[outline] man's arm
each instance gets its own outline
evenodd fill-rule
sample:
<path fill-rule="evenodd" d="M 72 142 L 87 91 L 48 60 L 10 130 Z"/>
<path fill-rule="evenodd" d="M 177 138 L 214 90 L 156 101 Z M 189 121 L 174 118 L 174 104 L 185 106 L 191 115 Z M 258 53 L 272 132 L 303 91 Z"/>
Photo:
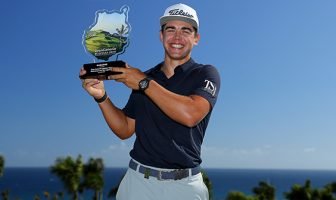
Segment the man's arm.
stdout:
<path fill-rule="evenodd" d="M 115 135 L 121 139 L 126 139 L 132 136 L 135 131 L 135 120 L 128 117 L 124 114 L 122 110 L 121 110 L 115 106 L 113 104 L 109 98 L 107 98 L 102 102 L 98 104 L 102 112 L 106 122 L 110 128 L 115 134 Z M 88 93 L 90 95 L 96 99 L 99 99 L 104 96 L 105 93 L 104 82 L 96 79 L 83 79 L 82 82 L 82 86 Z M 86 73 L 83 67 L 80 71 L 80 75 L 82 75 Z"/>
<path fill-rule="evenodd" d="M 207 115 L 211 108 L 210 103 L 204 98 L 200 96 L 196 95 L 185 96 L 176 94 L 164 88 L 153 80 L 149 82 L 149 87 L 145 91 L 146 95 L 152 99 L 155 104 L 159 106 L 162 111 L 171 118 L 180 123 L 188 127 L 192 127 L 196 125 Z"/>
<path fill-rule="evenodd" d="M 166 89 L 153 80 L 149 82 L 149 87 L 145 91 L 146 95 L 151 98 L 154 103 L 159 106 L 162 111 L 172 119 L 186 126 L 191 127 L 195 126 L 198 123 L 207 115 L 211 108 L 210 103 L 204 98 L 200 96 L 196 95 L 185 96 L 174 93 Z M 128 87 L 135 90 L 139 89 L 138 82 L 147 76 L 137 68 L 132 68 L 127 65 L 126 64 L 126 68 L 116 68 L 111 69 L 116 72 L 123 72 L 120 74 L 116 75 L 112 75 L 108 78 L 124 83 Z"/>
<path fill-rule="evenodd" d="M 110 128 L 115 134 L 117 136 L 121 139 L 126 139 L 132 136 L 135 131 L 135 120 L 126 116 L 122 110 L 113 105 L 113 104 L 108 97 L 104 102 L 98 104 L 101 110 L 106 122 Z"/>

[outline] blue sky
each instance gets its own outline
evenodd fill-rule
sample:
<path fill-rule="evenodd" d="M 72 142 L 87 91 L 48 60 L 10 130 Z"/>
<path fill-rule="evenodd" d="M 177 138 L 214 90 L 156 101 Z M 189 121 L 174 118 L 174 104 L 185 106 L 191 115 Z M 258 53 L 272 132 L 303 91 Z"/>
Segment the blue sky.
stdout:
<path fill-rule="evenodd" d="M 187 0 L 182 2 L 192 6 L 199 12 L 201 41 L 194 50 L 192 56 L 196 61 L 206 64 L 212 64 L 218 68 L 222 79 L 221 91 L 206 134 L 202 151 L 203 167 L 232 168 L 330 169 L 336 169 L 336 122 L 336 36 L 336 1 L 332 0 L 283 0 L 279 1 L 257 0 L 191 1 Z M 159 3 L 155 1 L 116 0 L 46 1 L 39 0 L 31 1 L 4 0 L 0 8 L 0 67 L 2 76 L 0 80 L 1 95 L 0 102 L 0 153 L 6 157 L 6 166 L 51 166 L 57 157 L 82 154 L 85 160 L 91 157 L 102 157 L 108 167 L 126 167 L 129 159 L 128 152 L 132 146 L 134 138 L 122 142 L 111 133 L 104 121 L 96 104 L 82 89 L 78 74 L 80 67 L 85 63 L 92 62 L 92 56 L 87 54 L 82 45 L 82 34 L 94 21 L 96 11 L 104 9 L 111 10 L 118 10 L 125 4 L 130 7 L 129 19 L 132 29 L 130 36 L 130 44 L 125 53 L 119 57 L 133 66 L 145 70 L 162 61 L 163 53 L 159 37 L 159 19 L 167 6 L 181 2 L 169 0 Z M 111 98 L 116 105 L 123 107 L 131 90 L 121 84 L 110 81 L 105 83 Z"/>

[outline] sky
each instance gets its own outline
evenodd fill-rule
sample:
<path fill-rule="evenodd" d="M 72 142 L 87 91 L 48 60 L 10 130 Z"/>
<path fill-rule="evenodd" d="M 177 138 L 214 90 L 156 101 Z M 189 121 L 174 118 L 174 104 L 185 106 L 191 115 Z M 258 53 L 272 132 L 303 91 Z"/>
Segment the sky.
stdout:
<path fill-rule="evenodd" d="M 153 0 L 138 1 L 132 0 L 52 0 L 48 1 L 40 0 L 29 1 L 3 0 L 0 9 L 0 68 L 1 72 L 0 85 L 0 154 L 5 157 L 6 166 L 51 166 L 58 157 L 82 155 L 84 160 L 94 157 L 104 158 L 105 167 L 126 167 L 130 158 L 128 154 L 133 144 L 135 137 L 121 141 L 109 130 L 96 103 L 82 88 L 78 75 L 82 64 L 93 62 L 93 57 L 85 52 L 82 42 L 82 36 L 85 30 L 93 24 L 97 10 L 118 10 L 125 5 L 129 6 L 129 22 L 132 27 L 129 46 L 119 58 L 144 71 L 162 61 L 164 53 L 159 38 L 159 19 L 169 5 L 182 2 L 191 6 L 197 10 L 200 23 L 201 40 L 192 53 L 193 59 L 200 63 L 214 65 L 219 71 L 222 81 L 221 90 L 208 127 L 202 148 L 203 168 L 309 169 L 336 169 L 336 103 L 336 0 L 317 0 L 239 0 L 179 1 L 167 0 L 159 3 Z M 115 105 L 123 108 L 131 91 L 126 86 L 113 81 L 105 81 L 106 89 Z"/>
<path fill-rule="evenodd" d="M 87 30 L 102 30 L 107 31 L 111 34 L 116 33 L 116 29 L 120 29 L 123 24 L 125 27 L 129 27 L 126 23 L 127 18 L 129 9 L 127 5 L 124 6 L 118 9 L 106 10 L 100 10 L 96 12 L 95 19 L 98 20 L 94 22 L 92 28 L 87 28 Z"/>

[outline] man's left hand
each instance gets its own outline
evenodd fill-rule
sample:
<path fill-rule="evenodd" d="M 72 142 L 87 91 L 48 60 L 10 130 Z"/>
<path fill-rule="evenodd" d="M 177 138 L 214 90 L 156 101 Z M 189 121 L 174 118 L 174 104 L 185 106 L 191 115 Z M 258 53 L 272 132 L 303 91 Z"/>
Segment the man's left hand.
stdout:
<path fill-rule="evenodd" d="M 126 63 L 126 67 L 125 68 L 121 67 L 112 67 L 112 71 L 115 72 L 121 72 L 121 74 L 111 75 L 107 78 L 110 80 L 115 80 L 115 81 L 124 83 L 126 86 L 132 89 L 137 90 L 139 89 L 139 82 L 146 77 L 145 73 L 144 73 L 140 70 L 136 68 L 134 68 L 130 66 Z"/>

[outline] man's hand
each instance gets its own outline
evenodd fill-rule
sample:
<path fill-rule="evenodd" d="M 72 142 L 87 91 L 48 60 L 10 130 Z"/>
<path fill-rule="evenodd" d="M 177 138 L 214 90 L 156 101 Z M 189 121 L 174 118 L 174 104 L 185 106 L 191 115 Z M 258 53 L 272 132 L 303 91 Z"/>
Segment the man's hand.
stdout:
<path fill-rule="evenodd" d="M 139 82 L 146 77 L 145 73 L 136 68 L 134 68 L 130 66 L 126 63 L 126 68 L 118 67 L 114 67 L 113 66 L 112 71 L 117 72 L 121 72 L 121 74 L 113 75 L 111 75 L 107 78 L 110 80 L 115 80 L 115 81 L 124 83 L 126 86 L 132 89 L 137 90 L 139 89 Z"/>
<path fill-rule="evenodd" d="M 97 79 L 81 79 L 82 83 L 82 87 L 93 97 L 97 99 L 99 99 L 104 96 L 105 92 L 104 84 L 103 81 L 101 81 Z M 83 75 L 87 72 L 83 69 L 85 68 L 81 68 L 80 73 L 80 75 Z"/>

